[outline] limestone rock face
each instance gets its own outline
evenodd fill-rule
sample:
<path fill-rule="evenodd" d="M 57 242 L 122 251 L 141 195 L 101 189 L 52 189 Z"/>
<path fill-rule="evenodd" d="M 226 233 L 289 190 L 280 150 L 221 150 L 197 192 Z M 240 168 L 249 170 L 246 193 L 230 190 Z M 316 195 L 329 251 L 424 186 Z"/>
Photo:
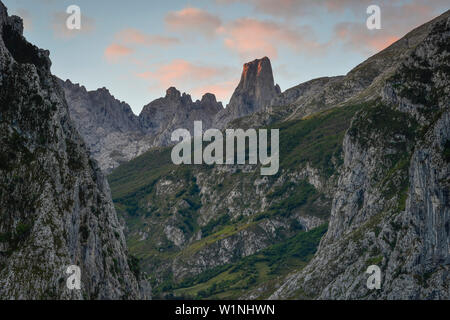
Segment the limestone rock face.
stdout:
<path fill-rule="evenodd" d="M 175 88 L 169 88 L 165 97 L 156 100 L 145 106 L 139 116 L 134 115 L 129 105 L 116 99 L 104 88 L 93 91 L 88 91 L 82 86 L 73 84 L 69 80 L 60 82 L 64 90 L 69 107 L 70 115 L 87 144 L 94 158 L 98 161 L 101 168 L 104 172 L 108 173 L 121 164 L 135 158 L 151 148 L 172 145 L 170 138 L 173 131 L 180 128 L 189 129 L 192 134 L 194 121 L 202 121 L 205 129 L 211 128 L 213 119 L 218 112 L 223 109 L 222 105 L 213 94 L 205 94 L 200 101 L 193 102 L 188 94 L 182 94 Z"/>
<path fill-rule="evenodd" d="M 450 40 L 450 10 L 446 13 L 408 35 L 406 39 L 420 39 L 382 82 L 370 89 L 379 95 L 378 102 L 355 116 L 344 140 L 344 165 L 333 201 L 329 230 L 322 240 L 317 254 L 305 269 L 287 278 L 271 298 L 363 299 L 450 299 L 450 228 L 450 207 L 449 202 L 450 182 L 450 72 L 448 44 Z M 366 285 L 368 265 L 379 265 L 382 271 L 381 290 L 369 290 Z"/>
<path fill-rule="evenodd" d="M 101 168 L 104 172 L 108 172 L 122 163 L 126 162 L 138 156 L 150 148 L 150 142 L 145 139 L 145 135 L 138 117 L 132 111 L 129 105 L 114 98 L 106 88 L 99 89 L 94 91 L 87 91 L 85 87 L 77 84 L 73 84 L 70 80 L 59 82 L 64 90 L 65 96 L 69 106 L 70 116 L 86 143 L 93 157 L 98 161 Z"/>
<path fill-rule="evenodd" d="M 246 116 L 262 110 L 270 104 L 271 100 L 280 95 L 281 91 L 279 86 L 274 84 L 274 79 L 270 60 L 266 57 L 245 64 L 243 70 L 240 82 L 237 88 L 236 88 L 226 109 L 221 111 L 217 116 L 215 120 L 215 124 L 218 128 L 222 128 L 232 120 Z"/>
<path fill-rule="evenodd" d="M 204 130 L 211 128 L 213 119 L 218 112 L 223 109 L 222 104 L 218 102 L 213 94 L 207 94 L 202 97 L 201 101 L 197 101 L 193 102 L 191 96 L 185 93 L 181 94 L 176 88 L 172 87 L 167 90 L 165 97 L 156 100 L 145 106 L 138 118 L 147 136 L 151 136 L 153 140 L 152 142 L 154 146 L 167 146 L 171 144 L 171 135 L 173 131 L 180 128 L 187 129 L 193 134 L 193 129 L 194 121 L 202 121 Z"/>
<path fill-rule="evenodd" d="M 9 17 L 5 7 L 0 1 L 0 209 L 0 299 L 115 299 L 140 298 L 140 293 L 136 278 L 130 270 L 125 239 L 111 200 L 108 183 L 94 161 L 90 159 L 86 146 L 69 116 L 66 100 L 57 79 L 50 74 L 49 52 L 39 49 L 26 41 L 22 34 L 23 29 L 21 18 Z M 66 268 L 72 264 L 81 268 L 81 290 L 69 290 L 66 285 Z"/>

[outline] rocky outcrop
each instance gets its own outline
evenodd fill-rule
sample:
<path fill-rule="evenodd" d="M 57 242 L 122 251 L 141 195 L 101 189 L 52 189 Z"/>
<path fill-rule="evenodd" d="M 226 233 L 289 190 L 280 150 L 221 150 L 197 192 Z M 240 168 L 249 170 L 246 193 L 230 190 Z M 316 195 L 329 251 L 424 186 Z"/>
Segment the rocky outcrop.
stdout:
<path fill-rule="evenodd" d="M 277 96 L 266 106 L 261 110 L 246 117 L 234 120 L 230 125 L 237 128 L 252 128 L 266 126 L 281 120 L 297 120 L 311 114 L 354 102 L 369 101 L 377 97 L 386 78 L 390 76 L 395 69 L 428 34 L 432 25 L 428 23 L 417 28 L 387 48 L 371 57 L 353 69 L 346 76 L 326 77 L 311 80 L 284 91 L 281 95 Z"/>
<path fill-rule="evenodd" d="M 356 115 L 344 141 L 345 162 L 333 202 L 329 229 L 320 246 L 318 253 L 305 269 L 289 277 L 279 289 L 273 294 L 271 298 L 368 299 L 448 299 L 450 295 L 450 207 L 449 202 L 450 182 L 450 90 L 450 54 L 448 47 L 450 36 L 450 10 L 438 18 L 414 31 L 399 43 L 409 39 L 420 39 L 386 79 L 373 88 L 373 93 L 379 95 L 378 101 Z M 366 270 L 369 265 L 378 265 L 382 271 L 381 290 L 369 290 L 366 285 L 367 275 Z"/>
<path fill-rule="evenodd" d="M 108 172 L 122 163 L 126 162 L 138 156 L 149 149 L 150 145 L 149 139 L 145 139 L 145 134 L 138 117 L 132 111 L 129 105 L 114 98 L 106 88 L 99 89 L 94 91 L 87 91 L 85 87 L 77 84 L 73 84 L 70 80 L 59 82 L 64 90 L 65 96 L 69 106 L 70 116 L 86 143 L 93 157 L 98 161 L 100 166 L 103 171 Z"/>
<path fill-rule="evenodd" d="M 8 16 L 5 6 L 0 1 L 0 220 L 0 299 L 128 299 L 141 297 L 134 273 L 130 270 L 125 239 L 110 197 L 108 184 L 94 161 L 90 159 L 86 146 L 70 119 L 64 93 L 50 72 L 49 52 L 39 49 L 26 41 L 22 35 L 23 27 L 21 18 Z M 78 265 L 81 270 L 81 290 L 69 290 L 66 285 L 66 270 L 69 265 Z"/>
<path fill-rule="evenodd" d="M 176 88 L 172 87 L 167 90 L 165 97 L 156 100 L 145 106 L 139 116 L 140 122 L 146 134 L 152 137 L 152 142 L 153 146 L 167 146 L 172 144 L 171 139 L 172 132 L 179 128 L 188 129 L 193 136 L 194 121 L 202 121 L 204 130 L 211 128 L 213 119 L 218 112 L 223 109 L 222 104 L 218 102 L 213 94 L 205 94 L 200 101 L 193 102 L 190 95 L 185 93 L 181 94 Z"/>
<path fill-rule="evenodd" d="M 129 105 L 114 98 L 106 88 L 99 89 L 94 91 L 88 91 L 82 86 L 73 84 L 69 80 L 60 82 L 64 90 L 69 107 L 70 115 L 88 146 L 94 158 L 98 161 L 101 168 L 104 172 L 108 173 L 121 164 L 135 158 L 151 148 L 171 145 L 171 135 L 174 130 L 181 128 L 189 129 L 192 134 L 194 121 L 202 121 L 205 129 L 211 128 L 214 117 L 223 108 L 221 103 L 216 101 L 216 97 L 212 94 L 205 94 L 200 101 L 193 102 L 190 96 L 184 93 L 183 95 L 175 88 L 169 88 L 165 97 L 156 100 L 145 106 L 139 116 L 134 115 Z"/>
<path fill-rule="evenodd" d="M 284 172 L 276 179 L 261 178 L 257 173 L 258 169 L 251 166 L 221 166 L 216 168 L 173 168 L 170 174 L 158 178 L 154 185 L 145 185 L 138 189 L 130 190 L 115 199 L 121 208 L 120 213 L 127 222 L 134 218 L 135 223 L 129 226 L 127 233 L 128 239 L 133 239 L 133 244 L 130 248 L 136 255 L 145 257 L 142 263 L 142 269 L 152 275 L 158 285 L 168 277 L 172 277 L 177 282 L 225 264 L 233 263 L 294 235 L 301 230 L 309 230 L 326 223 L 330 209 L 331 199 L 327 195 L 333 188 L 331 179 L 324 185 L 324 177 L 316 170 L 307 167 L 303 170 Z M 116 179 L 123 181 L 128 178 L 121 175 L 120 169 L 132 176 L 153 174 L 145 169 L 141 169 L 139 173 L 133 168 L 141 168 L 141 159 L 136 159 L 113 172 L 110 178 L 114 194 L 122 185 L 116 184 Z M 305 187 L 311 190 L 300 205 L 292 204 L 292 209 L 275 211 L 276 204 L 286 202 L 290 196 L 294 203 L 298 200 L 291 195 Z M 161 170 L 153 166 L 156 161 L 163 162 L 160 156 L 149 151 L 145 163 L 157 171 Z M 138 205 L 133 210 L 128 204 L 130 199 Z"/>
<path fill-rule="evenodd" d="M 223 128 L 231 121 L 254 113 L 263 110 L 275 98 L 281 93 L 280 87 L 274 84 L 274 79 L 270 60 L 266 57 L 244 64 L 243 70 L 240 82 L 237 88 L 236 88 L 226 109 L 221 111 L 216 117 L 214 124 L 216 128 Z"/>

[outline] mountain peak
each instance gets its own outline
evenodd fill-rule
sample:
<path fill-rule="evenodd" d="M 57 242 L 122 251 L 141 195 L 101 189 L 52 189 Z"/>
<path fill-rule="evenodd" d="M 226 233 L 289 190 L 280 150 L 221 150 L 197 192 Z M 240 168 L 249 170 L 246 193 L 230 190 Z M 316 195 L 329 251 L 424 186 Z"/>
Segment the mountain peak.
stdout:
<path fill-rule="evenodd" d="M 207 93 L 203 95 L 201 101 L 203 103 L 217 103 L 217 100 L 215 95 L 211 93 Z"/>
<path fill-rule="evenodd" d="M 179 99 L 181 96 L 181 92 L 179 91 L 174 87 L 170 87 L 166 92 L 166 98 L 174 98 Z"/>
<path fill-rule="evenodd" d="M 238 118 L 243 117 L 262 110 L 270 103 L 270 101 L 279 95 L 281 91 L 278 85 L 275 85 L 271 63 L 269 57 L 264 57 L 244 64 L 241 79 L 231 98 L 230 102 L 226 109 L 221 112 L 218 115 L 215 122 L 217 126 L 222 127 L 231 121 Z"/>
<path fill-rule="evenodd" d="M 241 79 L 241 83 L 245 85 L 247 84 L 252 85 L 256 80 L 261 79 L 261 81 L 268 82 L 272 85 L 274 81 L 272 69 L 270 59 L 266 57 L 261 58 L 263 59 L 256 59 L 248 63 L 244 64 Z"/>
<path fill-rule="evenodd" d="M 244 64 L 242 76 L 244 78 L 248 78 L 248 76 L 252 76 L 256 72 L 255 76 L 259 77 L 263 77 L 268 76 L 273 78 L 271 63 L 269 58 L 268 57 L 264 57 L 260 59 L 256 59 L 250 62 Z"/>

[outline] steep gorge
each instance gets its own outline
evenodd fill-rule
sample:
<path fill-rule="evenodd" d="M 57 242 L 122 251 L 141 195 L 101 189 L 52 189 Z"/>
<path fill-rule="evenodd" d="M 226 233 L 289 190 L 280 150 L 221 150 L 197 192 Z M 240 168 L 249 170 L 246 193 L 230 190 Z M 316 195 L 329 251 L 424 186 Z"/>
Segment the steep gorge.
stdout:
<path fill-rule="evenodd" d="M 448 200 L 448 143 L 449 12 L 416 29 L 391 46 L 360 65 L 343 77 L 317 79 L 288 90 L 272 99 L 272 104 L 257 112 L 231 122 L 231 127 L 246 128 L 266 126 L 280 129 L 280 173 L 272 178 L 260 178 L 256 166 L 170 166 L 169 149 L 149 152 L 116 170 L 110 177 L 114 200 L 121 215 L 128 222 L 127 234 L 130 250 L 141 257 L 143 269 L 156 270 L 153 280 L 158 294 L 188 297 L 249 298 L 350 298 L 431 299 L 448 298 L 449 209 Z M 329 227 L 314 258 L 298 248 L 294 252 L 292 244 L 313 234 L 329 220 Z M 365 287 L 366 269 L 369 264 L 378 264 L 385 273 L 382 286 L 385 290 L 372 292 Z M 274 262 L 274 257 L 281 261 L 297 261 L 285 270 Z M 309 246 L 317 246 L 318 242 L 310 238 Z"/>

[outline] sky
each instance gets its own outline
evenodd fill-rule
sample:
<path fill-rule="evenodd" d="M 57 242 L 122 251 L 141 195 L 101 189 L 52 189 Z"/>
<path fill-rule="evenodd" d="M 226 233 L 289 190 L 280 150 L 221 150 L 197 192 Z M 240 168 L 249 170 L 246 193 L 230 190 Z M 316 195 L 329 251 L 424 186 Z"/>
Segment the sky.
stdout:
<path fill-rule="evenodd" d="M 127 102 L 137 115 L 150 101 L 165 95 L 166 88 L 174 86 L 183 92 L 190 93 L 194 100 L 211 91 L 226 106 L 239 81 L 244 63 L 266 56 L 271 59 L 275 81 L 284 90 L 317 77 L 343 75 L 372 55 L 380 51 L 400 38 L 413 29 L 450 9 L 448 0 L 225 0 L 67 0 L 2 0 L 9 9 L 9 13 L 23 17 L 26 39 L 39 47 L 50 50 L 53 75 L 83 85 L 89 90 L 105 87 L 119 100 Z M 368 30 L 366 23 L 369 16 L 366 9 L 371 5 L 378 5 L 381 10 L 381 30 Z M 81 30 L 69 30 L 66 26 L 66 20 L 71 15 L 65 12 L 70 5 L 77 5 L 81 11 Z"/>

